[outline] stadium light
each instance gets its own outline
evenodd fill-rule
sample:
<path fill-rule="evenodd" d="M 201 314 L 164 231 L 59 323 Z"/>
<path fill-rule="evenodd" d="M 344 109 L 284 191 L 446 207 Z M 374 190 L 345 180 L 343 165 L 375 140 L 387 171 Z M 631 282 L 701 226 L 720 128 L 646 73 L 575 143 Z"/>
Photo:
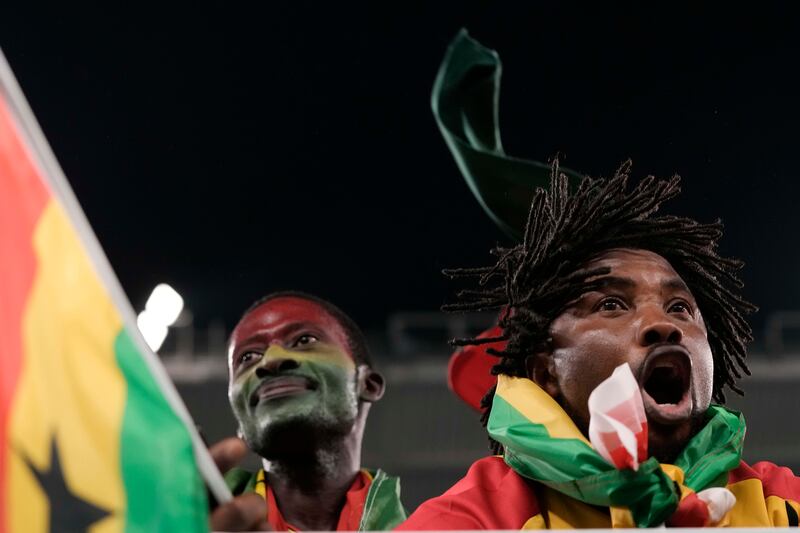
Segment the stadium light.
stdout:
<path fill-rule="evenodd" d="M 158 322 L 166 327 L 171 326 L 177 319 L 184 305 L 183 298 L 168 284 L 162 283 L 155 287 L 147 301 L 144 309 L 151 314 Z"/>
<path fill-rule="evenodd" d="M 183 309 L 184 303 L 183 299 L 170 285 L 162 283 L 156 286 L 146 302 L 145 309 L 137 316 L 137 325 L 148 345 L 153 351 L 157 351 L 163 343 L 167 335 L 169 326 L 175 323 Z"/>

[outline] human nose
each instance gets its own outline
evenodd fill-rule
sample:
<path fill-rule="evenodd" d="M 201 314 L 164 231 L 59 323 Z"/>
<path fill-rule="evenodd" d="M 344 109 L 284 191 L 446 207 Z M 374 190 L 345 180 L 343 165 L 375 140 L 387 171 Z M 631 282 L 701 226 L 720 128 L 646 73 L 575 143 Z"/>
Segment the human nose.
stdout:
<path fill-rule="evenodd" d="M 277 375 L 284 372 L 295 369 L 299 367 L 299 362 L 295 359 L 291 357 L 283 349 L 270 348 L 265 353 L 258 366 L 255 371 L 257 377 L 260 378 Z"/>
<path fill-rule="evenodd" d="M 644 347 L 662 343 L 678 344 L 682 341 L 683 333 L 681 329 L 661 308 L 656 309 L 650 308 L 643 312 L 640 322 L 637 338 L 640 345 Z"/>

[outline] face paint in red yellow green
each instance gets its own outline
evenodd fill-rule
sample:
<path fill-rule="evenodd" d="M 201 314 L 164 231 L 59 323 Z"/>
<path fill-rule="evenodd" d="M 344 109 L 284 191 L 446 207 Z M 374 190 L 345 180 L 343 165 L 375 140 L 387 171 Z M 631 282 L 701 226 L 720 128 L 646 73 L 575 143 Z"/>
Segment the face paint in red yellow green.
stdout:
<path fill-rule="evenodd" d="M 348 432 L 355 421 L 358 411 L 358 395 L 356 377 L 356 365 L 352 358 L 346 333 L 336 319 L 317 303 L 299 297 L 287 296 L 269 300 L 248 313 L 234 329 L 229 346 L 229 399 L 243 435 L 250 447 L 260 453 L 265 450 L 272 437 L 284 427 L 305 427 L 324 432 Z"/>

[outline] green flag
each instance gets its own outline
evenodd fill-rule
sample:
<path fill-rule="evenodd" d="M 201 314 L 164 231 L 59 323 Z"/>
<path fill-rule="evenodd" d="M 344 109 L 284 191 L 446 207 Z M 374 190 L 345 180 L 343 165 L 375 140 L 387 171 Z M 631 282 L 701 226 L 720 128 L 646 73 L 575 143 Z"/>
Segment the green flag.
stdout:
<path fill-rule="evenodd" d="M 502 68 L 498 54 L 473 40 L 463 28 L 450 45 L 437 75 L 432 94 L 432 109 L 441 132 L 473 194 L 492 220 L 508 235 L 519 240 L 524 229 L 533 193 L 536 187 L 548 187 L 551 165 L 506 155 L 502 147 L 498 124 L 500 79 Z M 574 185 L 581 177 L 577 172 L 561 168 Z"/>

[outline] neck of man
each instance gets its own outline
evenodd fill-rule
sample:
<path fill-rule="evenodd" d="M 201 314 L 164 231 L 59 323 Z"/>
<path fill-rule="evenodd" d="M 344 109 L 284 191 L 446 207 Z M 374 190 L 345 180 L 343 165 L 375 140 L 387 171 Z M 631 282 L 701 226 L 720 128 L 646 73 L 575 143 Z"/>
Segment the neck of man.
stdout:
<path fill-rule="evenodd" d="M 361 461 L 361 445 L 363 430 L 363 425 L 357 421 L 350 433 L 340 437 L 327 440 L 318 447 L 304 454 L 289 454 L 263 460 L 269 486 L 273 493 L 284 520 L 303 531 L 335 531 L 337 526 L 347 493 L 359 472 Z"/>

